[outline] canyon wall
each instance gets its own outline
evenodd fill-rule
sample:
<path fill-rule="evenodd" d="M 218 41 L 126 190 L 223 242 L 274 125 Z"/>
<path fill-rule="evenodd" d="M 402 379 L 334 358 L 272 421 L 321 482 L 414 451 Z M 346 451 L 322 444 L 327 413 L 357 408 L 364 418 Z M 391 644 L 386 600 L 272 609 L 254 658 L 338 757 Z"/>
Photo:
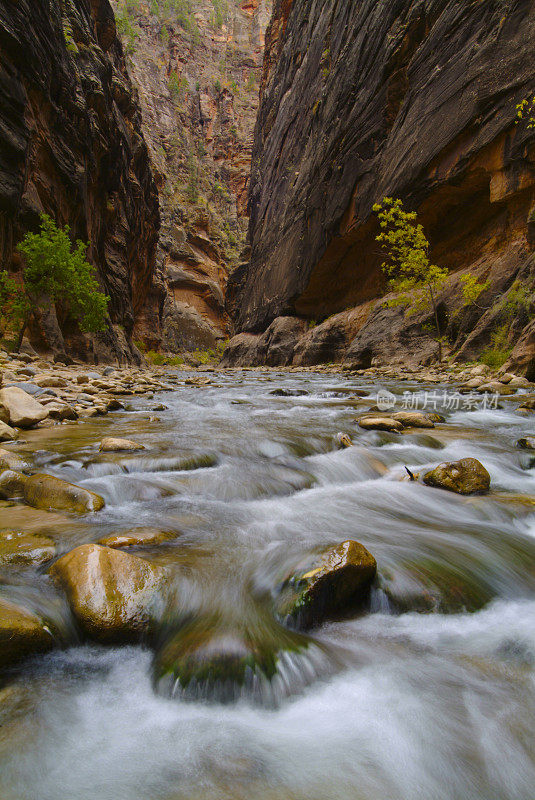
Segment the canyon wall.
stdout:
<path fill-rule="evenodd" d="M 229 301 L 242 334 L 234 357 L 232 347 L 226 360 L 257 360 L 259 337 L 277 317 L 297 317 L 308 322 L 302 341 L 285 360 L 293 364 L 344 359 L 358 367 L 377 359 L 429 355 L 433 343 L 422 344 L 421 329 L 426 317 L 407 318 L 402 309 L 386 307 L 377 300 L 384 293 L 380 249 L 375 241 L 378 228 L 371 207 L 385 196 L 401 197 L 408 207 L 417 211 L 432 245 L 431 258 L 452 271 L 452 278 L 440 301 L 441 320 L 453 351 L 471 359 L 489 342 L 498 299 L 522 282 L 529 298 L 510 316 L 513 338 L 531 340 L 526 330 L 535 277 L 533 250 L 535 239 L 535 131 L 523 123 L 515 125 L 516 105 L 535 88 L 535 4 L 530 0 L 282 0 L 277 0 L 267 36 L 261 102 L 256 126 L 250 187 L 250 262 L 234 274 L 229 285 Z M 460 278 L 467 270 L 491 284 L 478 307 L 463 308 L 460 297 Z"/>
<path fill-rule="evenodd" d="M 69 351 L 87 359 L 141 360 L 131 339 L 135 324 L 142 312 L 153 278 L 159 221 L 158 196 L 141 127 L 141 117 L 136 93 L 129 80 L 111 6 L 107 0 L 0 0 L 0 252 L 2 267 L 17 272 L 22 266 L 14 248 L 27 230 L 38 228 L 40 213 L 48 213 L 61 225 L 69 225 L 74 236 L 89 242 L 88 260 L 96 266 L 100 284 L 110 297 L 111 326 L 103 335 L 83 336 L 59 313 L 60 331 L 55 320 L 43 322 L 44 330 L 35 331 L 61 352 L 66 337 Z"/>
<path fill-rule="evenodd" d="M 237 268 L 243 256 L 247 226 L 247 197 L 251 154 L 263 57 L 264 35 L 271 13 L 271 0 L 150 0 L 115 0 L 114 6 L 132 80 L 139 92 L 143 116 L 143 128 L 160 191 L 162 222 L 155 277 L 145 312 L 136 329 L 136 337 L 149 348 L 175 352 L 211 348 L 229 335 L 230 322 L 225 305 L 227 274 Z"/>

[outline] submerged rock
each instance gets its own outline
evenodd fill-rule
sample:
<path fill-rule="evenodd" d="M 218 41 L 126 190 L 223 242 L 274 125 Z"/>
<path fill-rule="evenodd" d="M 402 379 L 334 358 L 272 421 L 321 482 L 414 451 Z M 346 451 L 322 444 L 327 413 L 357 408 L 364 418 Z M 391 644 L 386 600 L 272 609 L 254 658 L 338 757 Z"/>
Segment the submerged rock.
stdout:
<path fill-rule="evenodd" d="M 222 702 L 236 700 L 244 688 L 253 693 L 269 683 L 277 674 L 282 658 L 307 651 L 310 640 L 302 634 L 286 630 L 276 623 L 257 625 L 251 628 L 245 624 L 224 624 L 214 617 L 204 617 L 190 622 L 169 639 L 155 657 L 154 672 L 155 680 L 161 689 L 166 688 L 168 693 L 175 694 L 179 691 L 194 699 L 200 697 L 213 699 Z"/>
<path fill-rule="evenodd" d="M 54 542 L 50 538 L 34 534 L 17 531 L 0 531 L 0 565 L 13 564 L 40 564 L 50 560 L 55 556 L 56 550 Z"/>
<path fill-rule="evenodd" d="M 9 425 L 21 428 L 30 428 L 48 417 L 48 412 L 43 406 L 30 395 L 20 388 L 12 386 L 0 390 L 0 404 L 6 408 L 9 414 Z"/>
<path fill-rule="evenodd" d="M 8 666 L 33 653 L 43 653 L 53 648 L 55 641 L 52 633 L 41 619 L 35 614 L 22 607 L 0 597 L 0 668 Z"/>
<path fill-rule="evenodd" d="M 455 462 L 445 462 L 423 475 L 423 481 L 426 485 L 443 489 L 465 495 L 474 494 L 483 494 L 488 493 L 490 486 L 490 475 L 483 465 L 475 458 L 465 458 Z"/>
<path fill-rule="evenodd" d="M 0 476 L 0 497 L 7 499 L 15 499 L 22 498 L 28 505 L 45 510 L 60 510 L 80 513 L 95 512 L 101 510 L 105 504 L 102 497 L 82 487 L 72 484 L 50 475 L 42 474 L 27 476 L 11 470 L 6 470 Z"/>
<path fill-rule="evenodd" d="M 102 440 L 99 448 L 100 452 L 111 452 L 134 451 L 144 450 L 145 449 L 144 445 L 135 442 L 130 440 L 110 437 L 107 437 Z"/>
<path fill-rule="evenodd" d="M 276 615 L 283 619 L 290 618 L 293 624 L 305 629 L 322 623 L 336 615 L 342 614 L 354 607 L 365 598 L 377 572 L 377 564 L 375 559 L 363 545 L 355 541 L 349 540 L 339 545 L 306 557 L 284 581 L 278 589 L 275 605 Z"/>
<path fill-rule="evenodd" d="M 74 615 L 85 634 L 98 641 L 109 643 L 119 643 L 139 640 L 152 630 L 159 605 L 159 593 L 165 573 L 162 568 L 136 556 L 94 544 L 80 546 L 59 559 L 49 571 L 53 578 L 63 587 Z"/>

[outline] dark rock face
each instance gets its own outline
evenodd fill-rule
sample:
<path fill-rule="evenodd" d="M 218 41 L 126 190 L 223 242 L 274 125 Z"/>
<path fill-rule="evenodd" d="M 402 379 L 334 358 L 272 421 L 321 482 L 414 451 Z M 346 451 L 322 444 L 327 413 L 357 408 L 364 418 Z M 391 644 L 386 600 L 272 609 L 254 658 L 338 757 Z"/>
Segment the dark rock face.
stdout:
<path fill-rule="evenodd" d="M 276 366 L 288 366 L 293 363 L 296 347 L 306 329 L 306 321 L 292 317 L 279 317 L 273 321 L 266 331 L 261 335 L 240 334 L 232 339 L 225 351 L 222 362 L 222 366 L 257 366 L 261 365 Z"/>
<path fill-rule="evenodd" d="M 103 336 L 85 337 L 70 329 L 58 313 L 62 334 L 80 357 L 139 359 L 130 339 L 136 318 L 141 313 L 152 279 L 159 222 L 158 198 L 141 129 L 141 118 L 136 97 L 126 71 L 122 47 L 116 37 L 115 20 L 108 0 L 22 0 L 18 2 L 0 1 L 0 254 L 3 264 L 16 271 L 21 265 L 14 248 L 27 230 L 37 228 L 41 212 L 49 213 L 60 225 L 69 224 L 74 236 L 90 242 L 88 258 L 97 268 L 100 281 L 109 297 L 112 326 Z M 54 341 L 55 349 L 61 349 L 61 342 Z"/>
<path fill-rule="evenodd" d="M 256 128 L 250 191 L 250 233 L 251 257 L 248 270 L 237 273 L 230 288 L 240 331 L 261 332 L 278 316 L 290 314 L 319 320 L 379 296 L 381 259 L 371 205 L 386 195 L 402 197 L 410 208 L 416 209 L 432 244 L 432 259 L 456 272 L 469 268 L 479 275 L 501 268 L 504 281 L 529 262 L 534 239 L 528 220 L 535 186 L 535 131 L 514 123 L 516 104 L 532 91 L 535 68 L 535 7 L 530 0 L 428 0 L 356 0 L 278 0 L 267 36 L 261 104 Z"/>

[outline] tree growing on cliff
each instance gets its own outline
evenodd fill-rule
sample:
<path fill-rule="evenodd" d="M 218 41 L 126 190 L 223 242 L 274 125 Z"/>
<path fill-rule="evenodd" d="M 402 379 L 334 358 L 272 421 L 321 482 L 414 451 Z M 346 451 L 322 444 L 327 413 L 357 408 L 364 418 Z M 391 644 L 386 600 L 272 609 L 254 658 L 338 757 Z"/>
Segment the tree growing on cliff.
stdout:
<path fill-rule="evenodd" d="M 429 244 L 421 224 L 417 223 L 417 213 L 404 211 L 402 200 L 385 197 L 382 202 L 374 205 L 373 210 L 378 216 L 381 230 L 376 239 L 382 246 L 387 256 L 382 265 L 383 271 L 388 278 L 391 289 L 398 294 L 395 304 L 409 302 L 407 293 L 411 293 L 412 313 L 429 306 L 432 308 L 439 350 L 439 360 L 442 361 L 442 345 L 438 309 L 438 296 L 448 277 L 448 270 L 431 263 L 429 256 Z"/>
<path fill-rule="evenodd" d="M 1 310 L 12 322 L 21 324 L 18 342 L 19 348 L 33 309 L 60 302 L 64 305 L 83 331 L 95 332 L 104 329 L 109 298 L 99 290 L 93 267 L 86 260 L 87 245 L 78 240 L 73 247 L 69 235 L 69 228 L 60 229 L 48 215 L 42 214 L 40 232 L 36 234 L 28 232 L 17 248 L 26 261 L 23 270 L 23 282 L 20 286 L 5 274 L 2 279 L 0 293 Z"/>

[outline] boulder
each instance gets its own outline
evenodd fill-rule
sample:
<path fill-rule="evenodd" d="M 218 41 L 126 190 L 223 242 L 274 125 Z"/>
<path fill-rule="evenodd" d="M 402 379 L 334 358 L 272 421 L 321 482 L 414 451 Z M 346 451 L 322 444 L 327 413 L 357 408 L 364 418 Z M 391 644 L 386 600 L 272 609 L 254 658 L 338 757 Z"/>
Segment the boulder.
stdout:
<path fill-rule="evenodd" d="M 102 497 L 82 487 L 72 484 L 50 475 L 42 474 L 27 476 L 11 470 L 7 470 L 0 474 L 0 497 L 7 499 L 22 498 L 28 505 L 45 510 L 60 510 L 79 513 L 93 512 L 101 510 L 105 504 Z"/>
<path fill-rule="evenodd" d="M 529 380 L 524 377 L 515 376 L 507 383 L 510 387 L 515 389 L 524 388 L 530 388 L 532 385 Z"/>
<path fill-rule="evenodd" d="M 339 432 L 336 436 L 337 445 L 341 448 L 347 448 L 353 446 L 353 442 L 348 434 L 341 432 Z"/>
<path fill-rule="evenodd" d="M 0 668 L 8 666 L 31 654 L 46 652 L 54 647 L 54 638 L 52 633 L 42 620 L 35 614 L 20 606 L 0 597 Z"/>
<path fill-rule="evenodd" d="M 62 421 L 69 420 L 73 421 L 78 419 L 79 415 L 73 407 L 66 403 L 54 401 L 45 406 L 50 418 Z"/>
<path fill-rule="evenodd" d="M 145 560 L 118 550 L 93 544 L 80 546 L 59 559 L 49 570 L 51 575 L 64 589 L 72 611 L 83 632 L 95 640 L 107 643 L 119 643 L 139 640 L 151 632 L 159 612 L 159 593 L 165 574 L 163 569 Z"/>
<path fill-rule="evenodd" d="M 36 508 L 48 510 L 60 510 L 81 513 L 101 511 L 105 504 L 102 497 L 82 487 L 67 482 L 53 476 L 42 474 L 37 474 L 25 479 L 23 496 L 26 503 Z"/>
<path fill-rule="evenodd" d="M 415 411 L 401 411 L 393 414 L 391 418 L 399 422 L 406 428 L 434 428 L 435 426 L 434 422 L 429 417 L 429 416 L 421 412 Z"/>
<path fill-rule="evenodd" d="M 507 396 L 515 394 L 516 389 L 508 385 L 506 385 L 497 380 L 481 384 L 476 390 L 478 393 L 482 393 L 497 394 L 501 396 Z"/>
<path fill-rule="evenodd" d="M 98 540 L 98 544 L 112 548 L 119 548 L 137 546 L 144 546 L 158 545 L 171 540 L 177 537 L 177 533 L 166 532 L 155 528 L 146 527 L 127 531 L 117 534 L 112 534 L 104 537 Z"/>
<path fill-rule="evenodd" d="M 138 443 L 124 439 L 107 437 L 102 440 L 99 448 L 100 452 L 123 452 L 145 450 L 144 446 Z"/>
<path fill-rule="evenodd" d="M 26 462 L 18 455 L 7 450 L 0 448 L 0 471 L 9 470 L 21 471 L 27 468 Z"/>
<path fill-rule="evenodd" d="M 8 410 L 9 416 L 9 425 L 22 428 L 30 428 L 48 417 L 48 412 L 43 406 L 26 392 L 18 387 L 8 387 L 0 390 L 0 403 Z"/>
<path fill-rule="evenodd" d="M 404 426 L 400 421 L 390 417 L 373 417 L 367 416 L 358 420 L 358 426 L 366 430 L 379 430 L 393 432 L 400 432 Z"/>
<path fill-rule="evenodd" d="M 0 531 L 0 565 L 13 564 L 41 564 L 51 559 L 55 556 L 56 550 L 54 542 L 47 537 L 18 531 Z"/>
<path fill-rule="evenodd" d="M 17 439 L 19 434 L 16 430 L 7 424 L 0 420 L 0 442 L 13 441 Z"/>
<path fill-rule="evenodd" d="M 375 559 L 361 543 L 349 540 L 343 543 L 307 557 L 289 574 L 278 588 L 275 603 L 275 610 L 278 617 L 284 620 L 290 619 L 293 625 L 304 629 L 320 624 L 329 619 L 351 610 L 366 597 L 377 571 L 377 564 Z"/>
<path fill-rule="evenodd" d="M 23 497 L 26 477 L 17 471 L 8 469 L 0 473 L 0 498 L 5 500 L 18 499 Z"/>
<path fill-rule="evenodd" d="M 465 458 L 455 462 L 444 462 L 425 474 L 422 479 L 425 484 L 432 487 L 444 489 L 464 495 L 477 494 L 487 494 L 490 488 L 490 475 L 483 465 L 475 458 Z"/>
<path fill-rule="evenodd" d="M 535 450 L 535 437 L 527 437 L 517 440 L 516 446 L 522 449 Z"/>

